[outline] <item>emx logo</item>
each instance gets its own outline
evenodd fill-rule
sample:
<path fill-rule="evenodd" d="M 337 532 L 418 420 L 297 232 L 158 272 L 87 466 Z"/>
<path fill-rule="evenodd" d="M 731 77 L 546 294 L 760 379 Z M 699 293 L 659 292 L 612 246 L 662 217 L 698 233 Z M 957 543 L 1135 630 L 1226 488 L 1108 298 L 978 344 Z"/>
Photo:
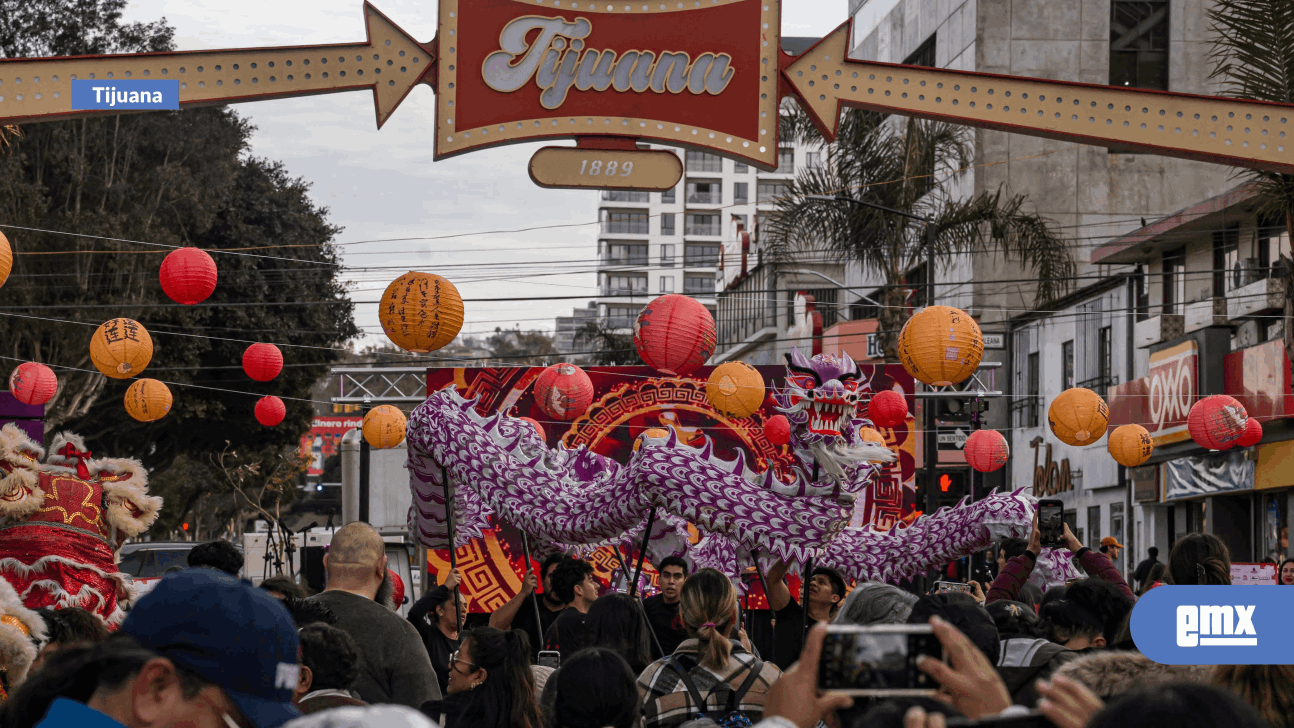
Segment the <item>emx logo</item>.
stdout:
<path fill-rule="evenodd" d="M 1130 626 L 1133 639 L 1138 649 L 1150 659 L 1163 664 L 1294 664 L 1294 624 L 1282 616 L 1288 614 L 1288 591 L 1272 586 L 1170 586 L 1152 589 L 1137 602 L 1132 613 Z"/>
<path fill-rule="evenodd" d="M 1182 647 L 1213 646 L 1257 646 L 1258 642 L 1252 620 L 1257 605 L 1230 605 L 1226 606 L 1206 605 L 1182 605 L 1177 608 L 1177 646 Z"/>

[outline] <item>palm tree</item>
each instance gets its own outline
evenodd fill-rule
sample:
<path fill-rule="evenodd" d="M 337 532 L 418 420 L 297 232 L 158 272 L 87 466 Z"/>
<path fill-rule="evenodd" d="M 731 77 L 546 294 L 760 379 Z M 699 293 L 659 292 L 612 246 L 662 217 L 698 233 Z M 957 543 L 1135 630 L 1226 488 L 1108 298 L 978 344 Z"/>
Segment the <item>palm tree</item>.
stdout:
<path fill-rule="evenodd" d="M 846 196 L 933 220 L 936 261 L 946 265 L 955 254 L 996 250 L 1037 274 L 1036 304 L 1048 301 L 1065 292 L 1076 267 L 1066 242 L 1053 231 L 1048 221 L 1024 210 L 1025 195 L 1007 196 L 1002 190 L 957 200 L 951 187 L 969 169 L 974 148 L 968 128 L 941 122 L 893 119 L 879 113 L 851 110 L 844 113 L 836 141 L 827 147 L 827 164 L 801 170 L 777 205 L 777 211 L 760 241 L 767 243 L 766 254 L 785 261 L 813 253 L 857 261 L 866 270 L 878 272 L 885 281 L 880 297 L 879 343 L 887 358 L 896 359 L 898 333 L 907 314 L 906 275 L 926 262 L 923 222 L 860 205 L 808 199 L 810 195 Z M 821 135 L 801 112 L 787 118 L 787 136 L 806 143 L 823 142 Z"/>
<path fill-rule="evenodd" d="M 1215 65 L 1211 78 L 1220 82 L 1222 94 L 1236 98 L 1294 104 L 1294 0 L 1216 0 L 1209 12 L 1214 37 L 1211 57 Z M 1237 179 L 1250 183 L 1255 193 L 1259 216 L 1278 216 L 1285 221 L 1287 231 L 1294 241 L 1294 174 L 1245 169 L 1236 171 Z M 1287 354 L 1294 363 L 1294 290 L 1294 263 L 1282 252 L 1280 258 L 1285 270 L 1284 343 Z"/>

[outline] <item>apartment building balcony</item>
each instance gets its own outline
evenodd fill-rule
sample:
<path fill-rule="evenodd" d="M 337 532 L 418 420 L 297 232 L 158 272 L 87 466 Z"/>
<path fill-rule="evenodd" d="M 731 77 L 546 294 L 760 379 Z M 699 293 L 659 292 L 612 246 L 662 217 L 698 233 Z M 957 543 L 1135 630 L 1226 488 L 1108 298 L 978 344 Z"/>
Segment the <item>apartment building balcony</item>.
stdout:
<path fill-rule="evenodd" d="M 715 278 L 713 274 L 706 274 L 702 275 L 684 275 L 684 293 L 691 296 L 712 297 L 716 294 Z"/>
<path fill-rule="evenodd" d="M 625 253 L 617 251 L 605 252 L 599 257 L 599 263 L 603 266 L 615 266 L 646 267 L 649 263 L 649 255 L 645 252 Z M 645 249 L 646 246 L 641 246 Z"/>
<path fill-rule="evenodd" d="M 1229 292 L 1226 301 L 1226 319 L 1232 320 L 1283 308 L 1286 284 L 1284 279 L 1265 277 Z"/>
<path fill-rule="evenodd" d="M 1185 332 L 1185 317 L 1181 314 L 1161 314 L 1136 323 L 1134 327 L 1134 343 L 1137 348 L 1146 348 L 1155 344 L 1182 336 Z"/>
<path fill-rule="evenodd" d="M 1203 300 L 1186 304 L 1184 315 L 1184 332 L 1187 333 L 1211 326 L 1227 324 L 1227 300 L 1223 298 L 1208 298 Z"/>
<path fill-rule="evenodd" d="M 617 190 L 603 190 L 601 193 L 601 200 L 605 202 L 628 203 L 637 203 L 646 204 L 650 202 L 650 193 L 643 191 Z"/>

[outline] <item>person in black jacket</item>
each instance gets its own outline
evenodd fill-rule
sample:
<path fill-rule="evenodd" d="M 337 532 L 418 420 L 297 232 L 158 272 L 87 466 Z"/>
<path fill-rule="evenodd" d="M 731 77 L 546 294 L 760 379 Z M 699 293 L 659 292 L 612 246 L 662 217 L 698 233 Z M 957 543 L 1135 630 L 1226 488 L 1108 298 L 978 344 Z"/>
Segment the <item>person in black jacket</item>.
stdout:
<path fill-rule="evenodd" d="M 451 658 L 448 690 L 445 699 L 429 701 L 422 706 L 422 711 L 445 728 L 541 728 L 532 672 L 529 659 L 530 649 L 526 633 L 519 630 L 503 631 L 489 627 L 479 627 L 465 632 L 459 649 Z"/>
<path fill-rule="evenodd" d="M 452 597 L 458 597 L 456 588 L 460 579 L 458 571 L 454 569 L 450 571 L 444 584 L 431 590 L 411 607 L 408 618 L 418 632 L 428 653 L 438 681 L 442 695 L 446 694 L 449 674 L 449 657 L 460 647 L 458 616 Z"/>

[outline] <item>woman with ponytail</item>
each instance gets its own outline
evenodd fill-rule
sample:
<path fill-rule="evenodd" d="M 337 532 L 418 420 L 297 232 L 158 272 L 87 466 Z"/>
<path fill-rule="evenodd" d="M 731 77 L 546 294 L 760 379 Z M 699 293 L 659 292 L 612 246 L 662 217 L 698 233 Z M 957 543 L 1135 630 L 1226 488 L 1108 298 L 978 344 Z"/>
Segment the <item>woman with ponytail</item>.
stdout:
<path fill-rule="evenodd" d="M 1170 553 L 1167 566 L 1167 583 L 1178 585 L 1229 585 L 1231 582 L 1229 550 L 1215 535 L 1192 533 L 1177 541 Z"/>
<path fill-rule="evenodd" d="M 449 659 L 448 693 L 443 700 L 425 702 L 421 711 L 446 728 L 541 728 L 530 662 L 529 637 L 521 630 L 504 631 L 489 627 L 479 627 L 464 633 L 459 649 Z"/>
<path fill-rule="evenodd" d="M 643 728 L 670 728 L 704 716 L 723 726 L 751 725 L 762 718 L 767 690 L 782 675 L 777 667 L 754 656 L 738 641 L 739 629 L 737 592 L 731 581 L 716 569 L 701 569 L 686 579 L 680 593 L 680 615 L 689 636 L 673 653 L 649 665 L 639 676 L 638 687 L 643 699 Z"/>

